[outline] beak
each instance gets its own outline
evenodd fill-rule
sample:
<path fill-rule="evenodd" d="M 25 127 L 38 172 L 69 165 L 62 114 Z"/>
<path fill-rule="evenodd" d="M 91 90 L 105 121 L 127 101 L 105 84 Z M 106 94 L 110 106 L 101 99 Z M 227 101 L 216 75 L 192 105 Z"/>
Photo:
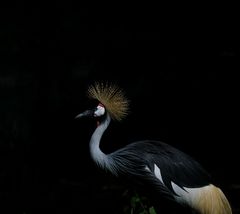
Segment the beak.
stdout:
<path fill-rule="evenodd" d="M 85 117 L 89 117 L 93 116 L 94 112 L 93 110 L 87 110 L 82 113 L 79 114 L 74 118 L 77 119 Z"/>

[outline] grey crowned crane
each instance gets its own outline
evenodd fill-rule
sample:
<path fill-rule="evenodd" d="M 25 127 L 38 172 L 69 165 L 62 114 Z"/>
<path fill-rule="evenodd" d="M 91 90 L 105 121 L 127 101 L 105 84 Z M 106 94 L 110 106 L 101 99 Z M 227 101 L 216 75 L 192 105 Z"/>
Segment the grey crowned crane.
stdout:
<path fill-rule="evenodd" d="M 86 111 L 76 116 L 76 118 L 89 117 L 96 118 L 97 122 L 96 128 L 90 140 L 90 153 L 92 158 L 98 166 L 108 171 L 117 176 L 122 175 L 136 179 L 152 186 L 165 197 L 190 208 L 201 214 L 232 214 L 230 205 L 227 199 L 221 189 L 212 184 L 208 175 L 201 165 L 188 155 L 170 145 L 162 142 L 147 140 L 134 142 L 120 149 L 109 154 L 104 154 L 99 147 L 102 136 L 112 120 L 120 121 L 127 115 L 129 106 L 126 98 L 121 89 L 112 84 L 96 83 L 89 87 L 88 92 L 89 98 L 97 100 L 98 104 L 94 109 Z"/>

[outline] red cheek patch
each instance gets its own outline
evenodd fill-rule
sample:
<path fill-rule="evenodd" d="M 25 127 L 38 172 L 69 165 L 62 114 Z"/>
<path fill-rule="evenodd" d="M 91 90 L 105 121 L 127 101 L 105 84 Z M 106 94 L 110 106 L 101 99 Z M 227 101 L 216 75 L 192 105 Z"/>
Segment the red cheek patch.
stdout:
<path fill-rule="evenodd" d="M 100 103 L 97 105 L 103 107 L 105 106 L 101 103 Z"/>

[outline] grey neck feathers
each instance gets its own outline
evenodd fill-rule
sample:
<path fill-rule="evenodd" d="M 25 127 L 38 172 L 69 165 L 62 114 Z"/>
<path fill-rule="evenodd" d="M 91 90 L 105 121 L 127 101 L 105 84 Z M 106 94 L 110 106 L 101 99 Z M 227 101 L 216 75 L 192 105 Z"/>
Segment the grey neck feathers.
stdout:
<path fill-rule="evenodd" d="M 109 169 L 110 165 L 109 164 L 109 159 L 110 157 L 102 152 L 99 145 L 100 145 L 100 141 L 102 137 L 103 134 L 109 125 L 111 120 L 111 119 L 108 113 L 107 112 L 106 119 L 102 122 L 100 124 L 95 130 L 90 140 L 90 152 L 91 156 L 96 163 L 101 167 L 104 168 Z"/>

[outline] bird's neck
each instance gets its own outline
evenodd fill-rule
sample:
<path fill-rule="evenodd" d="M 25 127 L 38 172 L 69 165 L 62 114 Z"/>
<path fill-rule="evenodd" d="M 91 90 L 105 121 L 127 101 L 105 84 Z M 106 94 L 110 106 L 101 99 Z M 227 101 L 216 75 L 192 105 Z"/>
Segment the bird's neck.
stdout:
<path fill-rule="evenodd" d="M 106 117 L 102 122 L 97 124 L 97 127 L 94 132 L 91 138 L 90 143 L 90 152 L 91 156 L 96 163 L 101 167 L 104 168 L 108 168 L 109 166 L 109 157 L 101 151 L 100 146 L 100 141 L 101 139 L 103 134 L 109 125 L 111 120 L 110 115 L 107 113 Z"/>

